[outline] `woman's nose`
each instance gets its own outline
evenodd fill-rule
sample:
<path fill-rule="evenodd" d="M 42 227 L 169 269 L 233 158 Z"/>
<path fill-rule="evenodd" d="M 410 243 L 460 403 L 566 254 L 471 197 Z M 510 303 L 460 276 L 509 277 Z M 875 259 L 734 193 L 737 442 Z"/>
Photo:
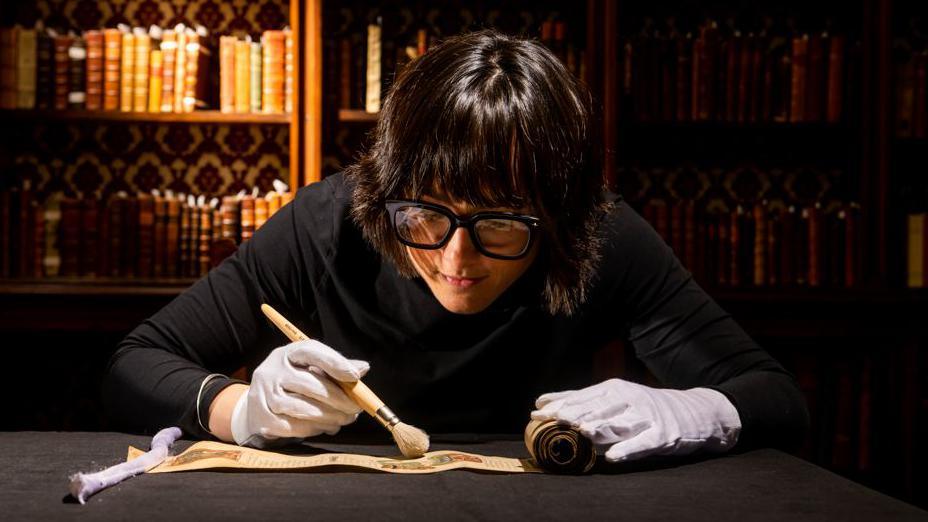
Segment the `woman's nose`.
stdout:
<path fill-rule="evenodd" d="M 469 232 L 463 226 L 456 229 L 443 250 L 444 256 L 450 260 L 459 259 L 465 259 L 480 254 L 471 240 Z"/>

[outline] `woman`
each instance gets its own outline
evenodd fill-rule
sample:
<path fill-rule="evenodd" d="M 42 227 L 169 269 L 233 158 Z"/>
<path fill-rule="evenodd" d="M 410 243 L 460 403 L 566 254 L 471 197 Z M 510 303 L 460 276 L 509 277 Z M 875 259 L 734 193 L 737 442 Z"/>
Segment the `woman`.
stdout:
<path fill-rule="evenodd" d="M 360 410 L 333 381 L 364 379 L 405 421 L 431 431 L 519 431 L 528 418 L 553 419 L 576 426 L 611 461 L 797 441 L 807 424 L 807 411 L 793 377 L 752 341 L 698 286 L 662 240 L 624 201 L 603 192 L 599 149 L 589 94 L 550 52 L 537 43 L 486 31 L 451 38 L 413 63 L 397 79 L 386 101 L 370 148 L 347 171 L 305 188 L 232 256 L 125 338 L 111 362 L 104 393 L 115 416 L 131 427 L 151 430 L 175 423 L 192 434 L 260 447 L 336 431 L 356 420 Z M 669 389 L 657 389 L 618 379 L 592 383 L 591 353 L 612 339 L 628 338 L 639 357 Z M 267 301 L 316 340 L 289 344 L 263 317 L 258 306 Z M 221 375 L 259 362 L 249 385 Z"/>

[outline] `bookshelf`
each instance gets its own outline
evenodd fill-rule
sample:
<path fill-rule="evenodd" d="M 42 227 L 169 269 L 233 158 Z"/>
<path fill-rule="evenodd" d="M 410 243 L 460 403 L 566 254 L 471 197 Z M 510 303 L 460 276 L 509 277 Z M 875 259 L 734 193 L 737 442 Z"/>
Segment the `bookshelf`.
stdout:
<path fill-rule="evenodd" d="M 163 113 L 69 110 L 2 110 L 0 115 L 14 121 L 74 121 L 97 122 L 171 123 L 232 124 L 253 124 L 292 125 L 291 116 L 287 114 L 241 113 L 225 113 L 214 110 L 200 110 L 188 113 Z"/>

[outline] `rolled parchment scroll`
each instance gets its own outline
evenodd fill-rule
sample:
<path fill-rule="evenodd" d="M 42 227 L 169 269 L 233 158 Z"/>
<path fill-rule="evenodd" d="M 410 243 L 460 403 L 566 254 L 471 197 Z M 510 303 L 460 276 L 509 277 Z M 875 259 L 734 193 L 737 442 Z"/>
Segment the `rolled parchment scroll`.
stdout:
<path fill-rule="evenodd" d="M 525 428 L 524 438 L 527 449 L 534 460 L 540 467 L 549 472 L 567 474 L 579 474 L 588 472 L 593 466 L 596 460 L 596 453 L 591 441 L 569 426 L 558 425 L 554 420 L 543 421 L 531 420 Z"/>

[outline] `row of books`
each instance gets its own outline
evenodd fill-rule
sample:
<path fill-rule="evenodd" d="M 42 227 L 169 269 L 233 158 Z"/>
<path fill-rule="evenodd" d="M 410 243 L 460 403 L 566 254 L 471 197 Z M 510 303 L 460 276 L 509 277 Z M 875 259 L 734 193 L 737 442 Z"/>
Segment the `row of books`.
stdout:
<path fill-rule="evenodd" d="M 907 234 L 906 249 L 906 261 L 907 265 L 906 276 L 906 285 L 910 288 L 928 288 L 928 213 L 922 212 L 907 214 L 906 230 Z"/>
<path fill-rule="evenodd" d="M 895 51 L 895 78 L 896 110 L 895 127 L 897 136 L 905 138 L 909 137 L 924 138 L 928 137 L 928 50 L 914 51 L 906 44 L 897 44 Z"/>
<path fill-rule="evenodd" d="M 845 35 L 827 33 L 786 35 L 734 31 L 721 33 L 716 22 L 708 22 L 693 33 L 645 31 L 624 41 L 622 57 L 622 90 L 631 114 L 637 121 L 715 121 L 745 123 L 766 122 L 787 123 L 818 122 L 839 123 L 842 119 L 850 96 L 848 90 L 858 73 L 859 43 L 849 44 Z"/>
<path fill-rule="evenodd" d="M 115 28 L 84 31 L 80 36 L 74 33 L 60 34 L 51 29 L 14 27 L 0 29 L 0 109 L 39 109 L 179 113 L 216 107 L 215 66 L 208 33 L 204 27 L 190 28 L 180 24 L 166 30 L 154 25 L 147 30 L 122 24 Z M 292 110 L 292 62 L 292 52 L 287 53 L 290 30 L 265 32 L 262 38 L 267 48 L 262 50 L 262 43 L 253 43 L 260 59 L 250 65 L 250 54 L 240 62 L 245 65 L 242 78 L 225 62 L 225 76 L 220 77 L 220 100 L 231 99 L 236 113 L 254 111 L 277 113 Z M 235 106 L 234 94 L 241 91 L 245 106 Z"/>
<path fill-rule="evenodd" d="M 334 98 L 334 105 L 341 109 L 361 109 L 371 113 L 379 112 L 382 95 L 388 87 L 390 80 L 403 70 L 406 64 L 424 53 L 437 42 L 436 36 L 424 27 L 402 34 L 390 34 L 378 17 L 377 23 L 366 24 L 366 35 L 359 32 L 350 33 L 345 31 L 325 42 L 326 62 L 333 65 L 326 79 Z M 552 50 L 576 76 L 585 79 L 587 74 L 585 66 L 584 52 L 576 47 L 567 37 L 568 28 L 564 20 L 545 20 L 540 27 L 540 41 Z"/>
<path fill-rule="evenodd" d="M 214 264 L 233 252 L 238 244 L 249 239 L 269 218 L 292 199 L 292 192 L 286 191 L 284 183 L 278 183 L 278 189 L 259 196 L 257 191 L 219 198 L 154 191 L 131 196 L 120 192 L 108 198 L 51 196 L 43 204 L 36 200 L 29 186 L 0 191 L 0 277 L 23 277 L 34 278 L 64 276 L 151 277 L 195 277 L 205 274 Z"/>
<path fill-rule="evenodd" d="M 676 255 L 700 283 L 709 286 L 744 287 L 788 287 L 793 286 L 847 288 L 855 287 L 860 279 L 860 228 L 859 206 L 855 203 L 843 204 L 827 212 L 818 204 L 803 206 L 790 205 L 773 207 L 765 201 L 724 211 L 701 209 L 692 201 L 677 201 L 651 200 L 643 205 L 642 214 L 673 249 Z"/>
<path fill-rule="evenodd" d="M 241 39 L 234 36 L 220 36 L 220 110 L 226 113 L 245 113 L 249 112 L 280 113 L 293 111 L 293 80 L 294 74 L 292 34 L 290 30 L 270 30 L 263 33 L 260 42 L 254 42 L 248 37 Z"/>

